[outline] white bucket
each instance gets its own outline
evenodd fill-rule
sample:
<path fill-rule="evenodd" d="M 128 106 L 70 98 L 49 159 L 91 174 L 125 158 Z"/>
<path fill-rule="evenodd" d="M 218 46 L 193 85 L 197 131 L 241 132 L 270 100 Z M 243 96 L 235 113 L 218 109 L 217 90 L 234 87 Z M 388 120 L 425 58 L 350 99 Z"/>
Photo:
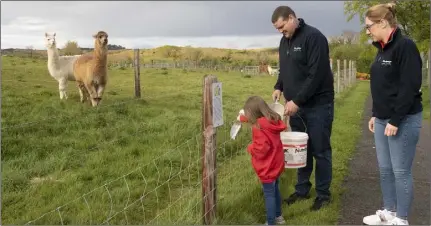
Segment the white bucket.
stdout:
<path fill-rule="evenodd" d="M 280 137 L 281 135 L 281 140 L 283 145 L 284 153 L 285 168 L 301 168 L 306 166 L 307 160 L 307 150 L 308 134 L 303 132 L 281 132 Z"/>

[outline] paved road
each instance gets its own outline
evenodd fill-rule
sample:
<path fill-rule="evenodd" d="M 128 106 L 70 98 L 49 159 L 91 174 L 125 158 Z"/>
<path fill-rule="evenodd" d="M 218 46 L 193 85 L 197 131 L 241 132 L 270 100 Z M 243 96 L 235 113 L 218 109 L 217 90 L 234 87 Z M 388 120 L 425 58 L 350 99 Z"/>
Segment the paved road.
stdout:
<path fill-rule="evenodd" d="M 375 213 L 376 209 L 382 206 L 380 189 L 378 168 L 372 133 L 368 129 L 368 121 L 371 116 L 371 98 L 369 97 L 365 105 L 365 116 L 362 122 L 362 136 L 357 145 L 357 147 L 349 166 L 349 174 L 344 181 L 345 192 L 341 198 L 341 210 L 338 224 L 345 225 L 361 225 L 363 216 Z M 430 225 L 430 180 L 431 176 L 430 171 L 431 168 L 429 154 L 431 150 L 431 130 L 429 121 L 424 121 L 421 133 L 414 165 L 413 169 L 414 185 L 414 199 L 409 220 L 410 225 Z"/>

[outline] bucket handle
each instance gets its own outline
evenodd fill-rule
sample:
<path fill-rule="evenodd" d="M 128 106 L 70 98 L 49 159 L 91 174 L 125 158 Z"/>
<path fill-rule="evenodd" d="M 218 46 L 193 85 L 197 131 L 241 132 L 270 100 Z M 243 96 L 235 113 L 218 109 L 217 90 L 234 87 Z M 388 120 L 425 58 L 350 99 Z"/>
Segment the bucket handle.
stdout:
<path fill-rule="evenodd" d="M 295 113 L 295 116 L 299 117 L 301 120 L 303 124 L 305 129 L 305 133 L 307 133 L 307 127 L 302 117 L 297 113 Z M 278 102 L 278 101 L 276 98 L 275 101 L 276 105 Z M 288 116 L 289 118 L 290 121 L 290 116 Z"/>
<path fill-rule="evenodd" d="M 303 119 L 300 115 L 296 113 L 295 115 L 300 118 L 303 124 L 305 129 L 305 133 L 307 133 L 307 127 Z"/>

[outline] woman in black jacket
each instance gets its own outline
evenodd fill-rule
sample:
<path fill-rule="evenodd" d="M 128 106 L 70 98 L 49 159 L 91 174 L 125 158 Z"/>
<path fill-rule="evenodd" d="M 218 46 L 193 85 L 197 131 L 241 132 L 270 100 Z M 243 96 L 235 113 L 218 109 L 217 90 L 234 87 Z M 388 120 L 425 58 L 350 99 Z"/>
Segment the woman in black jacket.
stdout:
<path fill-rule="evenodd" d="M 408 225 L 408 216 L 413 196 L 413 184 L 411 170 L 422 123 L 421 85 L 422 79 L 422 61 L 416 44 L 410 39 L 402 34 L 397 25 L 393 3 L 375 5 L 367 10 L 365 17 L 366 33 L 373 39 L 373 45 L 379 50 L 371 67 L 371 92 L 373 100 L 373 113 L 369 123 L 369 130 L 374 133 L 376 151 L 380 174 L 380 181 L 383 200 L 383 210 L 377 210 L 376 214 L 364 217 L 363 223 L 370 225 L 390 224 L 395 225 Z"/>

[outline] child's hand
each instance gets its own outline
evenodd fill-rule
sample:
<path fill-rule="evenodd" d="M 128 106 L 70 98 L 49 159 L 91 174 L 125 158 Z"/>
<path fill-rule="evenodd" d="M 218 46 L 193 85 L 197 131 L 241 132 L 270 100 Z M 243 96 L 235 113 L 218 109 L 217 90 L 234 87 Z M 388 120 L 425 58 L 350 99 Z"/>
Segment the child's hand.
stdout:
<path fill-rule="evenodd" d="M 239 112 L 238 116 L 237 117 L 237 121 L 241 121 L 240 118 L 240 116 L 245 114 L 244 110 L 242 108 Z"/>

